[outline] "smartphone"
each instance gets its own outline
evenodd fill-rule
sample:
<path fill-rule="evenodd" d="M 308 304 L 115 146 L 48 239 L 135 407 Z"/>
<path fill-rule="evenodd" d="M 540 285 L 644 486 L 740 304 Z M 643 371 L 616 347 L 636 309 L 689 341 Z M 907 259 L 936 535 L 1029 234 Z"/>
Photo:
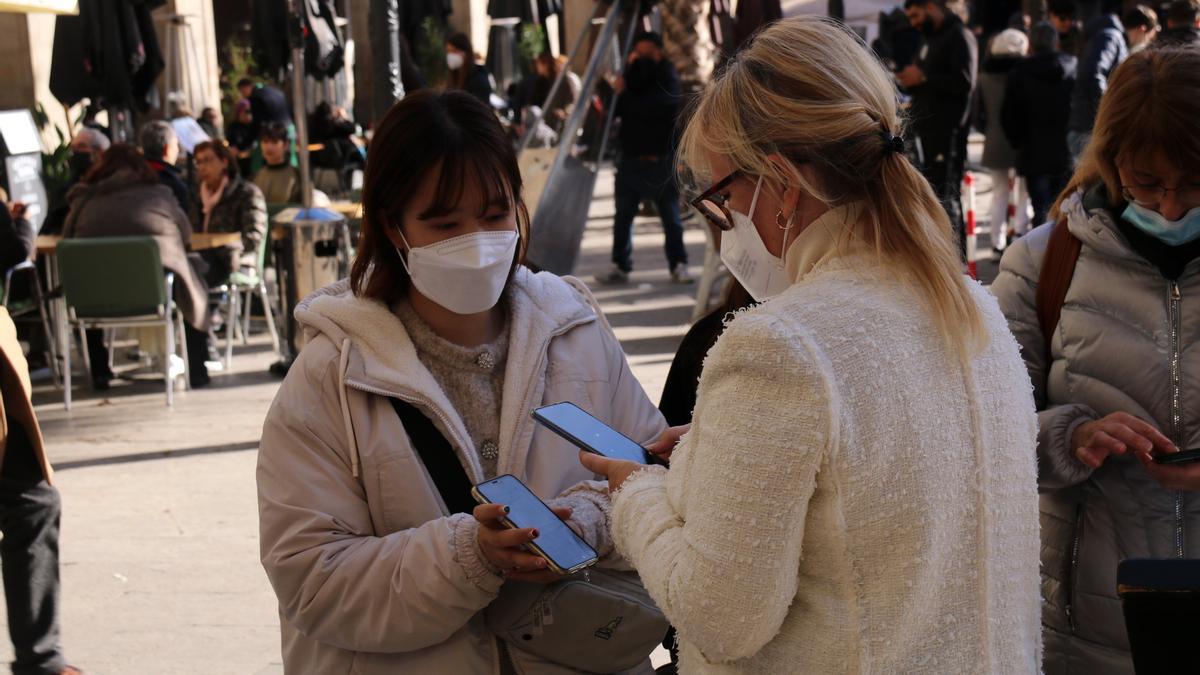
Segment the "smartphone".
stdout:
<path fill-rule="evenodd" d="M 551 569 L 561 574 L 570 574 L 596 563 L 598 559 L 597 553 L 583 540 L 543 502 L 518 479 L 510 474 L 506 474 L 473 487 L 472 494 L 479 503 L 501 504 L 510 508 L 504 523 L 514 529 L 537 528 L 539 535 L 528 545 L 532 552 L 547 560 Z"/>
<path fill-rule="evenodd" d="M 565 439 L 582 449 L 608 458 L 626 460 L 644 464 L 651 464 L 650 456 L 642 446 L 607 425 L 572 403 L 568 402 L 561 402 L 533 410 L 531 414 L 534 419 Z"/>
<path fill-rule="evenodd" d="M 1154 455 L 1154 461 L 1159 464 L 1168 465 L 1177 465 L 1188 464 L 1200 461 L 1200 448 L 1196 449 L 1185 450 L 1175 453 L 1162 453 Z"/>

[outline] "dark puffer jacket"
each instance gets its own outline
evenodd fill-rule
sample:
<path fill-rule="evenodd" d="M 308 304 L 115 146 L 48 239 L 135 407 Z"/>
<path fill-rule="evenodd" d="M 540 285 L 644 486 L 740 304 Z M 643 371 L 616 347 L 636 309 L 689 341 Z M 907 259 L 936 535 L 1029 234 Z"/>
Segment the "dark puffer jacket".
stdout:
<path fill-rule="evenodd" d="M 1128 55 L 1128 49 L 1121 21 L 1114 15 L 1104 15 L 1092 20 L 1086 27 L 1087 42 L 1079 62 L 1078 75 L 1071 100 L 1069 130 L 1088 133 L 1092 130 L 1101 97 L 1107 89 L 1107 82 L 1112 73 Z"/>
<path fill-rule="evenodd" d="M 1082 241 L 1082 249 L 1047 359 L 1035 303 L 1037 283 L 1052 224 L 1043 225 L 1010 246 L 1001 263 L 1001 273 L 992 287 L 1020 345 L 1032 380 L 1039 411 L 1038 463 L 1041 498 L 1042 575 L 1045 673 L 1133 673 L 1124 619 L 1116 590 L 1117 566 L 1125 558 L 1200 557 L 1200 493 L 1168 491 L 1155 481 L 1137 459 L 1130 456 L 1112 456 L 1096 471 L 1074 458 L 1070 438 L 1079 424 L 1120 411 L 1148 420 L 1184 449 L 1200 447 L 1200 258 L 1190 260 L 1177 281 L 1168 280 L 1158 268 L 1135 251 L 1107 208 L 1102 190 L 1072 197 L 1065 207 L 1071 233 Z"/>
<path fill-rule="evenodd" d="M 1022 176 L 1067 174 L 1072 168 L 1072 157 L 1066 139 L 1071 95 L 1075 80 L 1077 60 L 1074 56 L 1058 53 L 1034 55 L 1017 66 L 1009 76 L 1000 119 L 1006 135 L 1018 153 L 1016 167 Z"/>
<path fill-rule="evenodd" d="M 242 236 L 241 252 L 243 265 L 254 266 L 257 249 L 263 245 L 267 230 L 267 215 L 266 202 L 260 189 L 253 183 L 239 176 L 230 179 L 219 202 L 213 208 L 205 229 L 205 220 L 202 208 L 199 204 L 193 210 L 193 221 L 196 231 L 219 232 L 240 232 Z"/>

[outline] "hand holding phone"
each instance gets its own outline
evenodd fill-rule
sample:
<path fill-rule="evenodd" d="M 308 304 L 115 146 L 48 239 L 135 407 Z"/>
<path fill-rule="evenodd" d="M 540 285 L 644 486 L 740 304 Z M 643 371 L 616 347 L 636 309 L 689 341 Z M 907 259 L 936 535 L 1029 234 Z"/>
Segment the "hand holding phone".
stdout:
<path fill-rule="evenodd" d="M 493 550 L 484 552 L 491 563 L 509 573 L 510 578 L 522 578 L 514 574 L 551 570 L 559 574 L 569 574 L 595 563 L 598 558 L 596 552 L 563 522 L 564 512 L 556 512 L 543 502 L 516 477 L 507 474 L 476 485 L 471 492 L 482 505 L 475 509 L 475 516 L 482 524 L 480 538 L 481 548 L 487 543 Z M 523 545 L 529 552 L 519 550 Z M 545 579 L 521 579 L 539 581 Z"/>
<path fill-rule="evenodd" d="M 1196 448 L 1173 453 L 1160 453 L 1153 456 L 1154 461 L 1158 464 L 1165 465 L 1182 465 L 1200 462 L 1200 448 Z"/>

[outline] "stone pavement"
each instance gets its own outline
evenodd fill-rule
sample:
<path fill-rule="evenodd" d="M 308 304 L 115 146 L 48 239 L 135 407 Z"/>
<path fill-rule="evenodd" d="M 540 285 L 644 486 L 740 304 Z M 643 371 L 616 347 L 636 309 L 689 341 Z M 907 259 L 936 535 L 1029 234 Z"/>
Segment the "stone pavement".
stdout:
<path fill-rule="evenodd" d="M 266 371 L 274 359 L 268 341 L 260 333 L 249 347 L 236 348 L 232 372 L 215 374 L 211 388 L 178 394 L 174 409 L 167 409 L 158 382 L 117 383 L 102 395 L 80 388 L 73 412 L 64 412 L 59 395 L 43 381 L 34 396 L 63 500 L 61 551 L 63 640 L 69 660 L 92 674 L 164 672 L 243 675 L 281 672 L 275 599 L 258 561 L 254 465 L 262 422 L 279 382 Z M 596 294 L 629 355 L 633 370 L 656 401 L 677 343 L 688 327 L 695 287 L 669 285 L 658 220 L 638 218 L 635 237 L 636 267 L 630 285 L 596 289 Z M 612 211 L 612 175 L 605 171 L 597 188 L 578 272 L 585 280 L 608 267 Z M 696 275 L 703 258 L 704 234 L 692 220 L 685 238 Z M 11 645 L 0 637 L 0 661 L 11 662 Z"/>

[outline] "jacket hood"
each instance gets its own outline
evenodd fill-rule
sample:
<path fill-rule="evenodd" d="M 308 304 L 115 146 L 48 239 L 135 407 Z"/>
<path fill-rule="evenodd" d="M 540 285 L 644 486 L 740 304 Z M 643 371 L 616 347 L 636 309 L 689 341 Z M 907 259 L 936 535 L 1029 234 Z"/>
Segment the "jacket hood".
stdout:
<path fill-rule="evenodd" d="M 415 349 L 402 323 L 388 306 L 376 300 L 354 296 L 346 278 L 312 294 L 297 306 L 295 316 L 308 335 L 323 334 L 341 348 L 347 339 L 353 350 L 346 376 L 372 386 L 391 391 L 410 388 L 414 380 L 428 374 L 416 358 Z M 548 338 L 560 329 L 583 320 L 595 319 L 595 313 L 584 297 L 557 276 L 547 273 L 535 273 L 520 266 L 506 292 L 505 298 L 510 304 L 510 343 L 523 344 Z"/>
<path fill-rule="evenodd" d="M 1077 58 L 1069 54 L 1057 53 L 1032 55 L 1021 66 L 1022 70 L 1038 80 L 1052 83 L 1061 82 L 1066 79 L 1075 77 L 1078 63 Z"/>
<path fill-rule="evenodd" d="M 1142 260 L 1141 256 L 1137 254 L 1117 226 L 1107 201 L 1107 196 L 1103 184 L 1099 184 L 1086 191 L 1080 190 L 1070 197 L 1063 205 L 1063 210 L 1067 218 L 1070 232 L 1086 246 L 1099 252 L 1116 258 Z"/>
<path fill-rule="evenodd" d="M 1089 40 L 1094 36 L 1100 32 L 1107 29 L 1111 29 L 1115 30 L 1124 36 L 1124 29 L 1122 24 L 1117 16 L 1113 14 L 1106 14 L 1097 17 L 1088 22 L 1084 31 L 1085 37 Z"/>
<path fill-rule="evenodd" d="M 454 408 L 428 369 L 420 362 L 413 344 L 403 324 L 387 305 L 376 300 L 356 297 L 345 279 L 313 293 L 296 307 L 295 317 L 309 339 L 321 334 L 330 340 L 339 353 L 339 395 L 346 426 L 347 441 L 352 449 L 352 472 L 358 476 L 357 446 L 351 428 L 345 388 L 349 387 L 381 395 L 404 398 L 437 411 L 449 438 L 457 439 L 459 447 L 471 447 L 463 421 L 450 412 Z M 551 339 L 575 326 L 595 321 L 598 315 L 581 289 L 581 282 L 547 273 L 535 273 L 522 266 L 517 271 L 507 289 L 505 298 L 509 304 L 509 342 L 521 349 L 511 349 L 505 371 L 505 395 L 519 388 L 548 346 Z M 512 436 L 517 420 L 502 420 L 501 441 Z M 469 474 L 482 476 L 482 471 L 470 452 L 462 458 L 471 470 Z"/>

